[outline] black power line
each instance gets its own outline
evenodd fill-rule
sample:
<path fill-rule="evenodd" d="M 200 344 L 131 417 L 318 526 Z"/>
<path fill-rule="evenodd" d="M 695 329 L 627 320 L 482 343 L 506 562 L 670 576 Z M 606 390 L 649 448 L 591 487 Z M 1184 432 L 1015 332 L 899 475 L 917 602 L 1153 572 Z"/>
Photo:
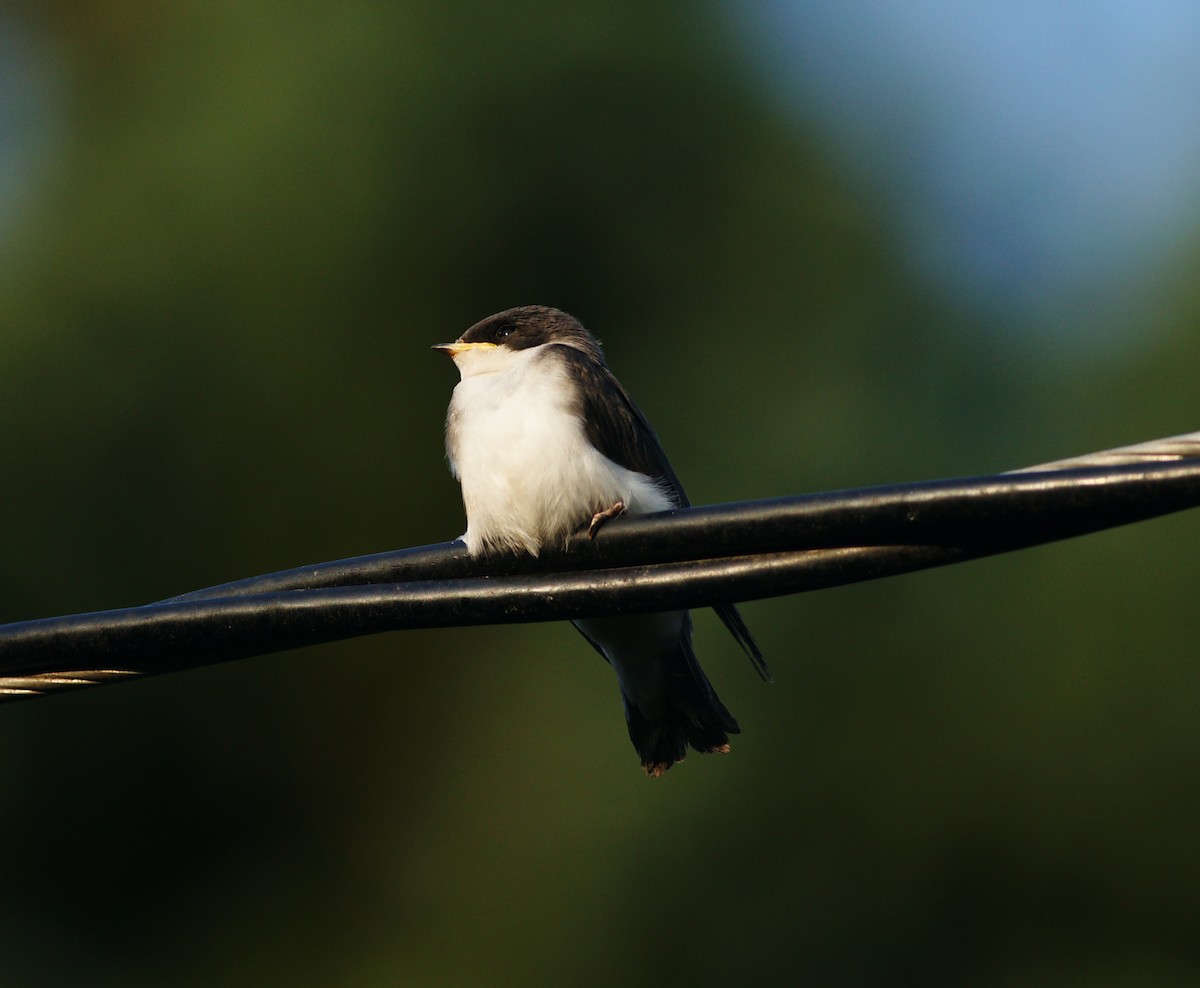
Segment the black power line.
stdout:
<path fill-rule="evenodd" d="M 0 701 L 167 672 L 379 632 L 414 628 L 565 619 L 607 613 L 688 608 L 809 591 L 953 563 L 1098 531 L 1200 505 L 1200 432 L 1008 474 L 817 494 L 677 510 L 613 520 L 594 541 L 575 535 L 565 547 L 533 556 L 505 555 L 473 560 L 459 541 L 329 562 L 245 579 L 137 607 L 0 625 Z"/>

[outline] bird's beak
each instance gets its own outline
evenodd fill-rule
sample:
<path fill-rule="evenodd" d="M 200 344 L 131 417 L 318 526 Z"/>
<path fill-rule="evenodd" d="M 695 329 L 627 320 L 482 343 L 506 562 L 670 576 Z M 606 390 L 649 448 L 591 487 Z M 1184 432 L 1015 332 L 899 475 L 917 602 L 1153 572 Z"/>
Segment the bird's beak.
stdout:
<path fill-rule="evenodd" d="M 452 358 L 470 350 L 483 350 L 496 348 L 497 344 L 486 342 L 463 342 L 460 340 L 452 343 L 435 345 L 432 349 L 445 353 Z"/>

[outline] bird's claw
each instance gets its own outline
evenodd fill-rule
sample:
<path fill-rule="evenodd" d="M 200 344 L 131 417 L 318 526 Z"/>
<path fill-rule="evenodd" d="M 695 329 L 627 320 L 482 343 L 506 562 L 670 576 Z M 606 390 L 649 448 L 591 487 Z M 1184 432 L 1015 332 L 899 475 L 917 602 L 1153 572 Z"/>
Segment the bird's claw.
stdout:
<path fill-rule="evenodd" d="M 588 538 L 594 540 L 599 531 L 607 521 L 625 512 L 625 505 L 623 501 L 619 501 L 608 508 L 594 514 L 588 529 Z"/>

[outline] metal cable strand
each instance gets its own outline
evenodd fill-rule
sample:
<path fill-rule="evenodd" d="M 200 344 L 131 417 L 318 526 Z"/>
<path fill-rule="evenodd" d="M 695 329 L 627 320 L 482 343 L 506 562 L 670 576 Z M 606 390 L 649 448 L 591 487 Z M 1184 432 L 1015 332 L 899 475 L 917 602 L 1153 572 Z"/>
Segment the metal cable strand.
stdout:
<path fill-rule="evenodd" d="M 139 607 L 0 625 L 0 701 L 68 690 L 401 628 L 562 619 L 623 611 L 687 608 L 801 592 L 903 573 L 1066 538 L 1200 505 L 1200 432 L 989 477 L 929 482 L 693 508 L 613 520 L 595 541 L 577 535 L 563 548 L 530 555 L 471 559 L 460 541 L 323 563 L 220 585 Z"/>
<path fill-rule="evenodd" d="M 1139 464 L 1170 463 L 1200 457 L 1200 432 L 1194 432 L 1112 449 L 1013 471 L 1013 473 L 1027 473 L 1097 466 L 1113 466 Z"/>

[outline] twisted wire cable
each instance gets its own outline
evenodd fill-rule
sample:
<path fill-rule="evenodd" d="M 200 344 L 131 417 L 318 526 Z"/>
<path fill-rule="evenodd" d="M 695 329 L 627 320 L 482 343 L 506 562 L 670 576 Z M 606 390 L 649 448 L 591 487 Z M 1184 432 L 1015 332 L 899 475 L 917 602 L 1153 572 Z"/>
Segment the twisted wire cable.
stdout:
<path fill-rule="evenodd" d="M 472 624 L 559 620 L 610 613 L 690 608 L 804 592 L 934 567 L 1050 542 L 1200 506 L 1200 435 L 1196 432 L 986 477 L 925 482 L 690 508 L 612 520 L 594 541 L 580 535 L 538 557 L 510 555 L 471 558 L 460 541 L 357 557 L 256 576 L 136 607 L 24 621 L 0 626 L 0 701 L 66 691 L 386 631 Z"/>

